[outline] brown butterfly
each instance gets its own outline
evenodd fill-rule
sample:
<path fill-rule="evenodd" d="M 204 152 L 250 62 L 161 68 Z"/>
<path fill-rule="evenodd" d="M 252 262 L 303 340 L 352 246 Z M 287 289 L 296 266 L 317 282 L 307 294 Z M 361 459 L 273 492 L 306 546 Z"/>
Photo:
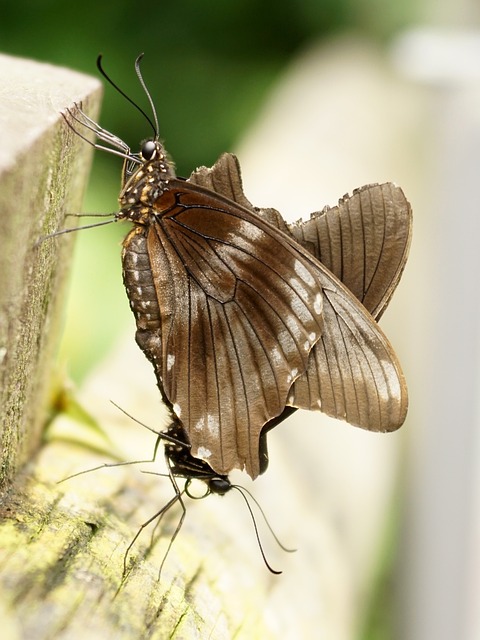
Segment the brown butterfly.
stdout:
<path fill-rule="evenodd" d="M 224 154 L 211 169 L 200 168 L 186 180 L 177 177 L 158 135 L 158 125 L 154 107 L 139 70 L 140 56 L 135 68 L 155 115 L 154 138 L 143 143 L 138 154 L 132 153 L 126 144 L 79 112 L 70 117 L 90 129 L 110 147 L 95 145 L 125 158 L 118 220 L 128 220 L 135 225 L 123 242 L 123 278 L 137 326 L 136 341 L 154 367 L 159 389 L 172 414 L 173 425 L 166 432 L 166 455 L 173 475 L 224 480 L 233 468 L 244 469 L 253 479 L 267 467 L 265 433 L 297 408 L 316 410 L 372 431 L 393 431 L 403 424 L 407 409 L 407 389 L 396 354 L 376 322 L 385 309 L 405 267 L 411 235 L 411 209 L 401 190 L 391 183 L 367 186 L 342 199 L 337 207 L 313 214 L 308 221 L 287 225 L 276 210 L 254 208 L 243 194 L 238 162 L 232 154 Z"/>

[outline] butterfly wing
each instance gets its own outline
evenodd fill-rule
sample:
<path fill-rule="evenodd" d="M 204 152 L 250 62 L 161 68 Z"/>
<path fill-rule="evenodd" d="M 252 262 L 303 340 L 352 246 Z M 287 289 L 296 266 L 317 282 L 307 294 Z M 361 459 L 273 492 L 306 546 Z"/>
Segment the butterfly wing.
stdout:
<path fill-rule="evenodd" d="M 353 425 L 374 431 L 392 431 L 400 427 L 405 419 L 408 405 L 406 384 L 397 358 L 390 344 L 377 324 L 364 308 L 334 276 L 325 271 L 324 302 L 324 331 L 320 340 L 316 344 L 310 355 L 308 370 L 294 382 L 286 405 L 298 408 L 321 411 L 333 417 L 345 420 Z"/>
<path fill-rule="evenodd" d="M 239 164 L 235 155 L 224 153 L 211 168 L 201 167 L 190 175 L 189 181 L 209 188 L 237 202 L 267 220 L 272 224 L 293 237 L 313 255 L 355 295 L 377 321 L 385 310 L 399 282 L 407 260 L 412 234 L 412 213 L 410 205 L 401 188 L 391 183 L 367 185 L 355 190 L 351 196 L 344 196 L 336 207 L 326 207 L 321 211 L 312 213 L 309 220 L 301 220 L 288 225 L 274 208 L 260 209 L 253 206 L 244 195 Z"/>
<path fill-rule="evenodd" d="M 351 196 L 344 196 L 335 208 L 326 207 L 323 211 L 312 214 L 309 220 L 289 225 L 289 230 L 296 239 L 307 247 L 362 303 L 377 321 L 385 310 L 404 270 L 411 241 L 412 221 L 411 208 L 401 189 L 392 183 L 385 183 L 365 186 L 355 190 Z"/>
<path fill-rule="evenodd" d="M 404 422 L 407 408 L 407 392 L 405 382 L 394 351 L 377 325 L 352 302 L 352 294 L 378 319 L 386 308 L 403 272 L 411 239 L 411 208 L 401 189 L 390 183 L 366 186 L 343 198 L 336 207 L 312 214 L 311 218 L 288 226 L 274 209 L 256 210 L 244 196 L 238 162 L 234 156 L 225 153 L 211 170 L 202 168 L 193 174 L 192 179 L 217 189 L 246 206 L 293 236 L 327 268 L 322 270 L 324 301 L 324 333 L 311 352 L 308 370 L 295 381 L 287 402 L 292 407 L 319 410 L 369 430 L 392 431 Z"/>
<path fill-rule="evenodd" d="M 405 265 L 411 240 L 411 208 L 401 189 L 390 183 L 379 185 L 368 185 L 343 198 L 337 207 L 313 215 L 308 221 L 291 226 L 290 230 L 297 239 L 310 245 L 312 251 L 348 288 L 378 320 L 384 312 L 399 281 Z M 315 405 L 330 416 L 343 418 L 351 424 L 376 431 L 391 431 L 404 424 L 407 408 L 407 391 L 403 376 L 389 375 L 388 369 L 392 361 L 389 348 L 385 347 L 387 357 L 379 359 L 372 354 L 372 346 L 360 323 L 353 332 L 348 310 L 338 313 L 342 300 L 335 301 L 325 296 L 325 330 L 320 341 L 312 352 L 307 373 L 293 384 L 288 404 L 299 408 L 314 409 Z"/>
<path fill-rule="evenodd" d="M 144 238 L 158 307 L 150 311 L 151 317 L 161 317 L 157 328 L 147 326 L 143 308 L 137 339 L 153 363 L 165 396 L 187 432 L 194 456 L 205 460 L 218 473 L 226 474 L 233 468 L 244 468 L 254 478 L 259 472 L 259 436 L 264 424 L 283 411 L 293 380 L 307 369 L 309 352 L 320 337 L 323 328 L 322 289 L 317 265 L 297 243 L 251 212 L 212 192 L 173 179 L 168 190 L 156 203 L 157 222 L 127 237 L 124 248 L 124 267 L 139 262 L 138 256 L 132 261 L 133 244 Z M 135 277 L 127 275 L 126 282 L 133 282 Z M 156 354 L 161 345 L 161 355 Z"/>

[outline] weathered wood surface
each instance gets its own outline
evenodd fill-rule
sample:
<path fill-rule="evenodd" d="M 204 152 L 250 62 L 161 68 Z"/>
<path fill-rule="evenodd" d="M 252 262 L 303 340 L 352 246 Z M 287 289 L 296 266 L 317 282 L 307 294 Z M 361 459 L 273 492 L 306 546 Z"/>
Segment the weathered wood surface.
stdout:
<path fill-rule="evenodd" d="M 100 85 L 93 79 L 48 65 L 0 56 L 1 93 L 0 195 L 0 236 L 2 249 L 0 253 L 0 403 L 1 447 L 0 492 L 14 478 L 17 471 L 39 446 L 46 411 L 54 354 L 61 332 L 62 308 L 72 245 L 70 239 L 61 244 L 50 242 L 35 246 L 40 237 L 60 227 L 66 213 L 80 211 L 92 149 L 79 141 L 65 125 L 59 111 L 81 99 L 89 112 L 97 113 L 100 99 Z"/>
<path fill-rule="evenodd" d="M 283 542 L 299 550 L 289 555 L 278 549 L 259 520 L 263 544 L 270 563 L 285 573 L 273 577 L 263 565 L 248 513 L 238 493 L 188 502 L 186 521 L 164 565 L 160 582 L 157 573 L 180 512 L 172 510 L 162 522 L 161 535 L 151 546 L 149 532 L 144 532 L 131 551 L 128 579 L 122 584 L 123 556 L 137 529 L 173 496 L 168 479 L 141 472 L 160 468 L 144 464 L 97 471 L 57 484 L 68 475 L 109 461 L 145 458 L 153 449 L 154 437 L 108 402 L 112 400 L 155 429 L 165 425 L 153 374 L 131 335 L 90 378 L 79 399 L 109 437 L 106 441 L 68 415 L 57 417 L 37 455 L 43 409 L 34 398 L 44 398 L 60 314 L 60 302 L 44 328 L 43 317 L 34 316 L 27 332 L 23 387 L 12 385 L 9 414 L 22 435 L 11 437 L 5 451 L 20 450 L 17 459 L 9 453 L 4 464 L 5 478 L 11 479 L 0 506 L 0 609 L 2 639 L 41 640 L 86 638 L 214 638 L 322 638 L 337 640 L 352 639 L 365 613 L 369 586 L 375 571 L 394 480 L 399 436 L 368 434 L 337 423 L 331 427 L 317 415 L 301 413 L 269 434 L 270 468 L 255 482 L 254 490 Z M 29 161 L 32 172 L 48 156 L 43 181 L 26 182 L 25 174 L 0 193 L 2 241 L 9 249 L 0 255 L 2 279 L 15 255 L 22 257 L 21 268 L 13 269 L 13 281 L 23 283 L 30 272 L 44 269 L 31 248 L 37 237 L 59 226 L 63 212 L 79 210 L 79 199 L 56 194 L 69 182 L 61 178 L 52 184 L 52 176 L 67 170 L 70 145 L 76 143 L 58 119 L 58 111 L 78 98 L 94 110 L 99 86 L 89 78 L 48 68 L 44 94 L 61 84 L 66 90 L 59 101 L 43 96 L 40 102 L 50 112 L 51 133 L 46 125 L 22 145 L 17 138 L 17 152 L 25 172 Z M 21 302 L 14 296 L 17 286 L 9 282 L 1 294 L 3 354 L 12 354 L 16 336 L 3 321 L 4 310 L 12 306 L 11 323 L 21 335 L 29 300 L 51 301 L 50 291 L 60 292 L 55 269 L 48 265 L 43 279 L 48 283 L 38 294 L 35 282 L 22 290 Z M 70 237 L 40 250 L 57 265 L 68 262 Z M 86 144 L 75 148 L 76 175 L 84 175 Z M 309 75 L 318 79 L 313 56 L 306 66 L 304 92 L 314 86 Z M 20 92 L 21 104 L 28 88 L 42 86 L 40 66 Z M 37 212 L 38 202 L 59 204 L 53 218 Z M 24 78 L 23 66 L 33 63 L 5 59 L 1 65 L 19 64 L 13 77 Z M 28 151 L 43 130 L 47 150 Z M 35 346 L 53 340 L 39 365 Z M 18 204 L 20 192 L 25 203 L 21 213 Z M 75 77 L 79 84 L 72 88 L 68 80 Z M 31 385 L 43 392 L 27 393 Z M 54 71 L 65 75 L 59 84 Z M 40 108 L 32 97 L 32 112 Z M 317 100 L 312 107 L 317 117 Z"/>

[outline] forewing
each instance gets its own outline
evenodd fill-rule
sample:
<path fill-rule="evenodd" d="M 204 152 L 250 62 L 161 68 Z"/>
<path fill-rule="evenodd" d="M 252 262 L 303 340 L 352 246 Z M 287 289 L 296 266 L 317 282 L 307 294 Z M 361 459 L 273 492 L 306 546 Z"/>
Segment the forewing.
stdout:
<path fill-rule="evenodd" d="M 196 169 L 188 178 L 188 182 L 205 188 L 236 202 L 242 206 L 252 211 L 255 209 L 246 197 L 243 191 L 240 166 L 236 156 L 229 153 L 223 153 L 211 168 L 203 166 Z"/>
<path fill-rule="evenodd" d="M 246 197 L 243 190 L 240 165 L 236 156 L 230 153 L 223 153 L 211 168 L 208 168 L 203 166 L 196 169 L 187 180 L 192 183 L 214 191 L 218 194 L 236 202 L 245 208 L 254 213 L 282 231 L 293 237 L 289 228 L 279 212 L 273 208 L 261 209 L 254 206 Z"/>
<path fill-rule="evenodd" d="M 158 201 L 158 222 L 150 227 L 147 243 L 161 316 L 162 348 L 163 352 L 161 378 L 165 394 L 185 428 L 192 446 L 192 455 L 204 459 L 219 473 L 227 473 L 233 468 L 245 468 L 252 478 L 259 474 L 259 437 L 263 425 L 283 411 L 293 380 L 307 370 L 309 353 L 322 332 L 322 288 L 317 264 L 309 258 L 298 244 L 252 213 L 211 192 L 176 181 L 171 181 L 171 191 Z"/>

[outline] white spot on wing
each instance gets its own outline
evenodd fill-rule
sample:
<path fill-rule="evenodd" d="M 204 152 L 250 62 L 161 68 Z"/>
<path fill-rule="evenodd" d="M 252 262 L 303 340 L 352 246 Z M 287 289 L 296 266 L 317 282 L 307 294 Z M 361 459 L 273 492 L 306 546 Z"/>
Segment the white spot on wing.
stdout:
<path fill-rule="evenodd" d="M 197 454 L 199 458 L 204 460 L 210 458 L 212 454 L 210 450 L 202 446 L 198 448 L 197 453 Z"/>
<path fill-rule="evenodd" d="M 312 332 L 308 335 L 308 339 L 305 341 L 304 346 L 304 351 L 308 351 L 313 348 L 317 340 L 317 335 L 315 332 Z"/>
<path fill-rule="evenodd" d="M 181 410 L 180 406 L 176 403 L 174 403 L 172 407 L 173 411 L 178 418 L 182 417 L 181 416 Z"/>
<path fill-rule="evenodd" d="M 264 235 L 264 231 L 260 228 L 249 222 L 242 220 L 238 219 L 235 235 L 237 236 L 239 232 L 243 235 L 248 238 L 249 241 L 253 241 L 258 240 Z"/>
<path fill-rule="evenodd" d="M 175 362 L 175 356 L 171 354 L 168 354 L 167 359 L 167 369 L 169 372 L 172 368 Z"/>
<path fill-rule="evenodd" d="M 312 287 L 315 285 L 315 280 L 311 274 L 306 268 L 299 260 L 295 260 L 294 267 L 295 271 L 300 278 L 308 285 Z"/>
<path fill-rule="evenodd" d="M 293 368 L 290 373 L 287 377 L 287 383 L 289 383 L 296 379 L 299 373 L 297 368 Z"/>
<path fill-rule="evenodd" d="M 219 424 L 218 417 L 209 414 L 207 418 L 207 427 L 210 434 L 214 437 L 218 437 L 219 433 Z"/>

